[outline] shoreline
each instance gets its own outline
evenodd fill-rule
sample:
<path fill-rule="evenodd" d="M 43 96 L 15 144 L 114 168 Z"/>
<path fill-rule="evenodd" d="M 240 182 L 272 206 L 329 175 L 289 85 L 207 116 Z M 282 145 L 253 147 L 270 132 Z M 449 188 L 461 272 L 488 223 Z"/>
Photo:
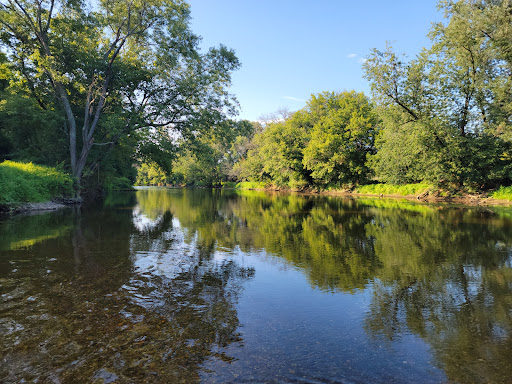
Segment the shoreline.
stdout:
<path fill-rule="evenodd" d="M 441 203 L 446 204 L 474 206 L 512 206 L 512 200 L 501 200 L 486 196 L 465 194 L 461 196 L 450 196 L 444 197 L 426 194 L 412 195 L 384 194 L 368 194 L 352 192 L 344 190 L 319 191 L 309 190 L 305 190 L 301 191 L 281 188 L 243 188 L 221 187 L 218 189 L 246 190 L 287 193 L 294 193 L 302 195 L 313 195 L 336 196 L 352 198 L 357 198 L 366 197 L 379 199 L 379 198 L 399 200 L 407 200 L 414 203 L 433 204 Z M 78 205 L 82 203 L 82 200 L 72 199 L 60 199 L 43 202 L 36 202 L 14 203 L 0 204 L 0 215 L 9 215 L 34 212 L 38 212 L 53 211 Z M 191 188 L 184 186 L 161 186 L 165 188 Z M 134 190 L 138 189 L 135 186 Z"/>
<path fill-rule="evenodd" d="M 512 200 L 500 200 L 489 197 L 485 197 L 472 195 L 468 195 L 444 197 L 434 196 L 429 195 L 425 196 L 419 195 L 418 196 L 412 195 L 387 195 L 383 194 L 379 195 L 375 194 L 368 194 L 345 192 L 334 192 L 333 195 L 343 195 L 359 197 L 387 198 L 396 199 L 405 199 L 412 202 L 425 203 L 441 203 L 462 205 L 479 206 L 512 206 Z M 325 194 L 331 194 L 329 191 Z"/>
<path fill-rule="evenodd" d="M 512 200 L 502 200 L 484 196 L 478 195 L 463 194 L 462 196 L 445 196 L 447 197 L 420 194 L 418 195 L 381 194 L 369 194 L 346 191 L 347 190 L 317 191 L 297 191 L 289 189 L 273 188 L 223 188 L 223 189 L 246 190 L 264 191 L 275 192 L 296 193 L 306 195 L 325 195 L 330 196 L 361 197 L 396 199 L 403 199 L 419 203 L 442 203 L 459 205 L 480 206 L 512 206 Z"/>
<path fill-rule="evenodd" d="M 43 202 L 32 202 L 14 203 L 0 204 L 0 215 L 7 215 L 25 213 L 36 212 L 53 211 L 78 205 L 81 203 L 81 200 L 71 199 L 61 199 L 59 200 L 54 200 Z"/>

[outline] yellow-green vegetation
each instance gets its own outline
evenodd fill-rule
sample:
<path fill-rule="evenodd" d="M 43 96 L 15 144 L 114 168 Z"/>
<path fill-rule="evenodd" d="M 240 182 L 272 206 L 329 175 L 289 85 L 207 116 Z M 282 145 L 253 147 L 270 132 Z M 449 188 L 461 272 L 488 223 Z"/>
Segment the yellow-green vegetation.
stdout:
<path fill-rule="evenodd" d="M 503 186 L 491 194 L 491 197 L 495 199 L 502 200 L 512 200 L 512 186 L 506 187 Z"/>
<path fill-rule="evenodd" d="M 396 185 L 390 184 L 376 184 L 362 185 L 355 188 L 354 192 L 363 194 L 388 195 L 398 195 L 402 196 L 413 195 L 417 195 L 428 191 L 434 187 L 430 184 L 424 183 L 415 183 L 413 184 Z"/>
<path fill-rule="evenodd" d="M 269 186 L 264 182 L 250 181 L 245 181 L 241 182 L 226 182 L 222 183 L 222 187 L 225 188 L 246 189 L 265 189 Z"/>
<path fill-rule="evenodd" d="M 46 213 L 30 216 L 19 216 L 9 220 L 3 221 L 0 231 L 0 251 L 16 250 L 27 249 L 41 243 L 64 236 L 72 230 L 73 226 L 73 217 L 68 215 L 62 215 L 54 213 Z"/>
<path fill-rule="evenodd" d="M 0 164 L 0 204 L 32 202 L 41 202 L 50 200 L 53 198 L 70 196 L 74 193 L 73 184 L 73 179 L 67 174 L 56 169 L 57 168 L 36 165 L 32 163 L 25 163 L 9 161 L 5 161 Z"/>
<path fill-rule="evenodd" d="M 430 214 L 439 209 L 439 207 L 431 204 L 423 204 L 418 202 L 405 199 L 391 198 L 386 198 L 369 197 L 365 198 L 358 198 L 357 201 L 358 205 L 366 206 L 370 208 L 386 209 L 390 210 L 401 211 L 414 212 L 422 214 Z"/>

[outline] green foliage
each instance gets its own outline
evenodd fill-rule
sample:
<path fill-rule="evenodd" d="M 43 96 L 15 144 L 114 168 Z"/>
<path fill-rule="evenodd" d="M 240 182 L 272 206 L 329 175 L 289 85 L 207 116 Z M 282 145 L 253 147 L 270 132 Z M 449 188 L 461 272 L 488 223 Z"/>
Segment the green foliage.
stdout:
<path fill-rule="evenodd" d="M 383 128 L 376 140 L 378 153 L 371 158 L 371 165 L 380 181 L 391 183 L 408 183 L 422 181 L 439 185 L 454 185 L 472 190 L 512 181 L 510 150 L 512 98 L 510 71 L 512 67 L 510 28 L 512 21 L 512 5 L 509 1 L 497 2 L 441 1 L 440 6 L 445 12 L 446 22 L 434 24 L 430 33 L 432 47 L 423 50 L 415 59 L 409 61 L 396 55 L 389 45 L 385 51 L 374 50 L 364 65 L 365 77 L 370 81 L 375 100 L 379 106 L 379 113 L 383 121 Z"/>
<path fill-rule="evenodd" d="M 171 181 L 169 177 L 167 177 L 165 172 L 155 163 L 142 163 L 137 170 L 137 176 L 136 180 L 135 185 L 140 186 L 161 186 L 170 184 Z"/>
<path fill-rule="evenodd" d="M 495 199 L 504 200 L 512 200 L 512 188 L 511 186 L 507 187 L 503 186 L 497 190 L 491 193 L 490 196 Z"/>
<path fill-rule="evenodd" d="M 0 57 L 0 118 L 0 136 L 10 144 L 0 149 L 0 155 L 52 164 L 64 162 L 81 187 L 95 180 L 89 176 L 104 165 L 109 153 L 126 140 L 130 141 L 131 156 L 146 162 L 156 162 L 169 173 L 175 149 L 175 136 L 192 137 L 201 126 L 219 126 L 237 110 L 237 103 L 228 92 L 232 73 L 240 64 L 233 51 L 221 45 L 202 53 L 199 48 L 200 38 L 189 29 L 190 6 L 182 0 L 152 0 L 130 3 L 123 1 L 99 1 L 93 8 L 82 2 L 57 1 L 36 3 L 20 0 L 0 4 L 0 44 L 4 53 Z M 130 178 L 127 171 L 121 176 Z"/>
<path fill-rule="evenodd" d="M 399 195 L 403 196 L 412 195 L 418 195 L 427 191 L 433 189 L 433 186 L 425 183 L 418 183 L 414 184 L 397 185 L 387 184 L 373 184 L 363 185 L 357 186 L 354 190 L 354 192 L 363 194 L 386 195 Z"/>
<path fill-rule="evenodd" d="M 237 171 L 234 167 L 246 154 L 250 147 L 251 138 L 259 128 L 258 124 L 244 120 L 236 121 L 227 120 L 217 125 L 198 125 L 194 134 L 183 139 L 179 144 L 178 151 L 173 166 L 172 175 L 168 176 L 177 183 L 193 186 L 218 186 L 230 179 L 235 179 Z"/>
<path fill-rule="evenodd" d="M 246 181 L 242 182 L 227 182 L 222 184 L 223 187 L 230 188 L 242 189 L 253 190 L 258 189 L 262 190 L 267 188 L 268 186 L 267 184 L 263 182 L 249 181 Z"/>
<path fill-rule="evenodd" d="M 30 202 L 41 202 L 50 200 L 57 197 L 69 197 L 73 195 L 73 179 L 68 175 L 54 168 L 35 165 L 31 163 L 22 163 L 10 161 L 5 161 L 0 164 L 0 204 Z"/>
<path fill-rule="evenodd" d="M 315 113 L 314 124 L 308 143 L 304 150 L 303 164 L 310 172 L 315 184 L 326 186 L 342 186 L 348 184 L 358 183 L 370 178 L 370 171 L 366 163 L 366 156 L 374 152 L 374 140 L 377 132 L 378 118 L 365 94 L 353 92 L 323 93 L 312 97 L 308 104 L 309 110 Z"/>
<path fill-rule="evenodd" d="M 299 190 L 311 187 L 325 188 L 357 183 L 370 177 L 370 172 L 366 164 L 366 156 L 374 151 L 374 138 L 377 131 L 378 119 L 369 100 L 362 93 L 358 93 L 353 92 L 325 92 L 311 97 L 305 108 L 293 114 L 284 121 L 270 123 L 262 133 L 255 135 L 252 147 L 237 167 L 238 179 L 266 182 L 278 186 Z"/>
<path fill-rule="evenodd" d="M 126 177 L 116 177 L 107 180 L 106 188 L 108 191 L 119 190 L 117 191 L 124 190 L 129 190 L 133 189 L 132 185 L 133 185 L 132 181 Z"/>

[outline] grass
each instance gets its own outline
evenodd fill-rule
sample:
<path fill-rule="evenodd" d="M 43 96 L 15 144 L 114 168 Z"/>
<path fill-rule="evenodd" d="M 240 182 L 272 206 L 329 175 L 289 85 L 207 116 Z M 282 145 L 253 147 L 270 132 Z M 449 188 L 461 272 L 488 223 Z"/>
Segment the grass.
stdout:
<path fill-rule="evenodd" d="M 74 191 L 73 186 L 73 180 L 69 175 L 54 168 L 50 167 L 36 165 L 32 163 L 25 163 L 9 161 L 5 161 L 0 164 L 0 204 L 12 204 L 30 202 L 41 202 L 48 201 L 54 198 L 61 197 L 72 196 Z"/>
<path fill-rule="evenodd" d="M 225 188 L 247 189 L 265 189 L 267 185 L 263 182 L 254 182 L 246 181 L 244 182 L 237 182 L 239 183 L 233 182 L 226 182 L 222 183 L 222 187 Z"/>
<path fill-rule="evenodd" d="M 376 184 L 362 185 L 355 188 L 354 192 L 362 194 L 387 195 L 398 195 L 402 196 L 411 195 L 417 195 L 426 191 L 432 188 L 432 185 L 424 183 L 416 183 L 414 184 L 397 185 L 387 184 Z"/>
<path fill-rule="evenodd" d="M 489 195 L 494 199 L 503 200 L 512 200 L 512 186 L 505 187 L 503 186 Z"/>

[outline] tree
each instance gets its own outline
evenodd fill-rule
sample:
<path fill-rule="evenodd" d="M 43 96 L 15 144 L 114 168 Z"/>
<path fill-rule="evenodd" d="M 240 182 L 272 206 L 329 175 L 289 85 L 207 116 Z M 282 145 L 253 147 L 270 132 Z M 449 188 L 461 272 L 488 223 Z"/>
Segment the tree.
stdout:
<path fill-rule="evenodd" d="M 385 51 L 374 50 L 365 65 L 366 76 L 370 81 L 375 98 L 379 105 L 385 128 L 378 139 L 379 151 L 373 161 L 377 174 L 387 181 L 397 182 L 425 180 L 438 183 L 446 182 L 469 186 L 474 185 L 481 186 L 511 179 L 510 160 L 506 155 L 510 149 L 512 92 L 510 86 L 512 80 L 511 71 L 509 30 L 512 23 L 512 3 L 508 1 L 441 1 L 439 5 L 445 12 L 447 22 L 435 24 L 430 33 L 433 45 L 428 49 L 424 49 L 415 59 L 408 62 L 396 55 L 389 45 Z M 409 142 L 416 153 L 415 158 L 403 158 L 403 142 Z M 405 170 L 400 174 L 395 174 L 398 169 Z"/>
<path fill-rule="evenodd" d="M 245 120 L 237 121 L 227 120 L 217 125 L 212 126 L 208 125 L 198 126 L 194 134 L 186 138 L 179 143 L 177 159 L 173 166 L 173 173 L 182 175 L 182 181 L 188 185 L 215 186 L 228 179 L 234 165 L 245 153 L 244 146 L 253 135 L 256 126 Z"/>
<path fill-rule="evenodd" d="M 370 171 L 366 164 L 366 156 L 374 151 L 374 139 L 377 129 L 378 119 L 369 100 L 362 93 L 346 92 L 325 92 L 312 96 L 304 108 L 292 114 L 286 119 L 268 123 L 264 131 L 254 136 L 246 157 L 240 161 L 237 171 L 238 178 L 272 183 L 280 187 L 288 187 L 294 189 L 336 187 L 365 180 L 369 175 Z"/>
<path fill-rule="evenodd" d="M 325 186 L 341 186 L 345 184 L 357 183 L 369 178 L 370 171 L 366 163 L 366 156 L 374 152 L 374 139 L 378 129 L 378 118 L 372 105 L 363 93 L 349 92 L 345 91 L 340 93 L 326 92 L 312 97 L 307 106 L 311 112 L 319 110 L 318 115 L 315 119 L 309 142 L 304 150 L 303 165 L 312 172 L 311 176 L 317 184 Z"/>
<path fill-rule="evenodd" d="M 240 65 L 232 51 L 222 46 L 210 49 L 205 55 L 198 51 L 199 38 L 189 30 L 190 13 L 188 4 L 181 0 L 136 0 L 128 2 L 120 0 L 102 0 L 90 7 L 83 1 L 44 0 L 33 2 L 22 0 L 7 0 L 0 2 L 0 30 L 2 45 L 8 54 L 16 81 L 36 102 L 42 111 L 57 111 L 65 122 L 65 128 L 53 126 L 54 130 L 62 129 L 68 144 L 70 170 L 80 186 L 83 176 L 97 167 L 104 155 L 124 137 L 135 132 L 143 139 L 151 141 L 156 148 L 163 150 L 158 141 L 169 136 L 169 129 L 180 131 L 192 130 L 197 121 L 217 123 L 227 114 L 234 113 L 236 105 L 226 89 L 230 82 L 230 73 Z M 102 146 L 92 162 L 90 156 L 97 146 Z"/>

